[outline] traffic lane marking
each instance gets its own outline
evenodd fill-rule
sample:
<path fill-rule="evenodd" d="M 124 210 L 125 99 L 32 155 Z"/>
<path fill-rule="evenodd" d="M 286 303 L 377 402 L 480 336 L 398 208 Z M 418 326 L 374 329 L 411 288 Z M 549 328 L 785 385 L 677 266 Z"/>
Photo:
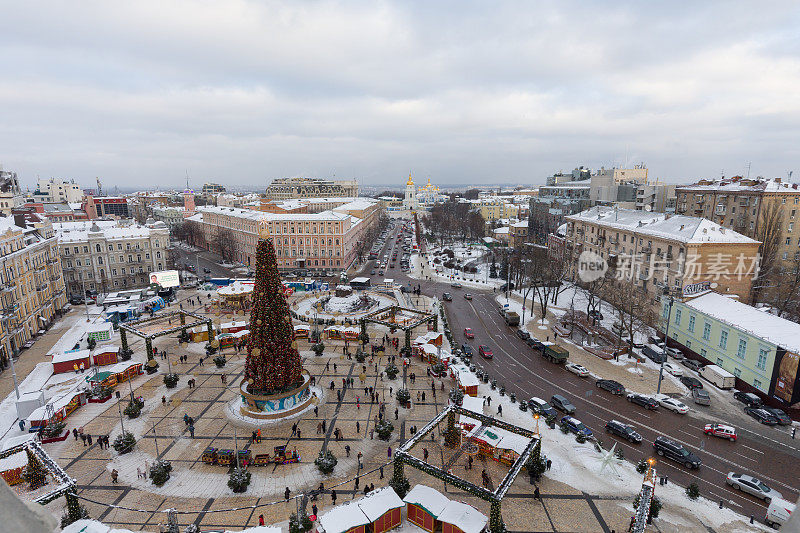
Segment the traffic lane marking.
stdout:
<path fill-rule="evenodd" d="M 665 432 L 644 424 L 639 424 L 628 416 L 621 413 L 616 413 L 582 396 L 577 396 L 580 400 L 585 402 L 618 417 L 622 418 L 630 423 L 644 427 L 656 434 L 665 434 Z M 733 461 L 703 449 L 703 453 L 721 461 L 743 469 L 747 468 Z M 795 492 L 800 492 L 800 490 L 773 478 L 762 474 L 761 477 Z M 525 370 L 527 370 L 550 385 L 564 392 L 568 392 L 565 388 L 551 381 L 540 375 L 535 373 L 530 369 L 526 367 Z M 499 345 L 498 348 L 517 364 L 524 365 Z M 479 320 L 483 321 L 472 303 L 469 303 Z M 690 444 L 677 438 L 673 439 L 686 445 L 691 446 Z M 598 398 L 603 398 L 601 396 L 592 395 Z M 721 471 L 708 467 L 719 472 Z"/>

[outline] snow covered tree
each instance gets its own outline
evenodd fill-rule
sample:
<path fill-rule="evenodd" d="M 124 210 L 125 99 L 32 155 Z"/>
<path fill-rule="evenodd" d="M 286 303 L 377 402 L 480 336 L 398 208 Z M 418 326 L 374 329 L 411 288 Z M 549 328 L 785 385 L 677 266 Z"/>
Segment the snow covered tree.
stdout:
<path fill-rule="evenodd" d="M 302 383 L 302 365 L 295 338 L 289 307 L 286 301 L 279 275 L 274 247 L 271 239 L 259 240 L 256 253 L 256 270 L 250 321 L 250 332 L 245 369 L 245 378 L 250 392 L 261 393 L 274 393 L 290 389 Z"/>

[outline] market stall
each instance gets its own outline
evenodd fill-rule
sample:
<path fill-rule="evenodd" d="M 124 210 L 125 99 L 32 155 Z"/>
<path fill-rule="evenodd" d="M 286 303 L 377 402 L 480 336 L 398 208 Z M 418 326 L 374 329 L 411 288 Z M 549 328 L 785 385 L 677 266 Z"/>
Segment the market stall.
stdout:
<path fill-rule="evenodd" d="M 294 332 L 296 338 L 307 338 L 310 336 L 311 326 L 304 324 L 299 324 L 294 326 Z"/>
<path fill-rule="evenodd" d="M 355 502 L 350 502 L 335 507 L 319 517 L 318 521 L 322 529 L 326 533 L 367 533 L 367 526 L 371 523 Z"/>
<path fill-rule="evenodd" d="M 449 368 L 451 376 L 455 379 L 459 388 L 463 391 L 466 396 L 476 397 L 478 392 L 478 386 L 480 382 L 476 375 L 468 370 L 469 368 L 465 364 L 452 364 Z"/>
<path fill-rule="evenodd" d="M 64 353 L 54 354 L 52 361 L 54 374 L 58 374 L 70 372 L 76 372 L 88 369 L 91 365 L 91 352 L 88 350 L 76 350 Z"/>
<path fill-rule="evenodd" d="M 95 366 L 102 366 L 114 364 L 118 362 L 118 357 L 119 347 L 111 344 L 97 347 L 92 352 L 92 361 Z"/>
<path fill-rule="evenodd" d="M 22 474 L 24 469 L 28 462 L 27 455 L 24 451 L 20 451 L 4 458 L 0 459 L 0 475 L 6 482 L 10 486 L 23 482 Z"/>
<path fill-rule="evenodd" d="M 52 420 L 57 421 L 61 421 L 67 418 L 70 414 L 81 406 L 87 403 L 86 395 L 84 391 L 71 391 L 53 398 L 44 406 L 38 408 L 31 413 L 29 417 L 29 432 L 35 432 L 44 427 L 50 422 L 51 418 L 48 412 L 52 408 Z"/>
<path fill-rule="evenodd" d="M 231 321 L 220 324 L 219 328 L 222 333 L 226 333 L 233 334 L 238 332 L 249 328 L 249 323 L 246 321 Z"/>
<path fill-rule="evenodd" d="M 471 432 L 469 436 L 479 446 L 479 452 L 483 455 L 505 464 L 510 465 L 514 463 L 524 451 L 531 440 L 518 434 L 503 429 L 499 427 L 489 427 L 479 426 Z"/>
<path fill-rule="evenodd" d="M 86 379 L 92 387 L 98 386 L 111 389 L 117 385 L 143 373 L 143 364 L 139 362 L 131 361 L 117 363 L 103 370 L 89 376 Z"/>
<path fill-rule="evenodd" d="M 464 503 L 454 501 L 450 501 L 439 517 L 442 527 L 442 533 L 479 533 L 484 530 L 488 522 L 488 518 L 474 508 Z"/>
<path fill-rule="evenodd" d="M 450 502 L 450 500 L 435 489 L 424 485 L 418 484 L 402 499 L 406 503 L 407 515 L 408 520 L 417 526 L 424 530 L 432 533 L 437 529 L 438 519 L 441 514 Z"/>
<path fill-rule="evenodd" d="M 369 520 L 372 533 L 382 533 L 396 527 L 400 526 L 402 521 L 401 512 L 404 502 L 399 498 L 394 490 L 390 487 L 385 487 L 372 492 L 358 501 L 357 504 L 360 509 Z"/>

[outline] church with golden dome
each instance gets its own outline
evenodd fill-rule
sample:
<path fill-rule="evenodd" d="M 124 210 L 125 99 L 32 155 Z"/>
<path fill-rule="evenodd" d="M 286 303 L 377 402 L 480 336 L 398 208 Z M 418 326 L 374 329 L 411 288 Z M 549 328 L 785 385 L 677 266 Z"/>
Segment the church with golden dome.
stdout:
<path fill-rule="evenodd" d="M 417 188 L 410 173 L 406 185 L 405 196 L 403 202 L 404 209 L 414 210 L 421 209 L 428 209 L 438 202 L 445 201 L 447 197 L 441 194 L 439 187 L 431 184 L 430 178 L 428 178 L 427 184 Z"/>

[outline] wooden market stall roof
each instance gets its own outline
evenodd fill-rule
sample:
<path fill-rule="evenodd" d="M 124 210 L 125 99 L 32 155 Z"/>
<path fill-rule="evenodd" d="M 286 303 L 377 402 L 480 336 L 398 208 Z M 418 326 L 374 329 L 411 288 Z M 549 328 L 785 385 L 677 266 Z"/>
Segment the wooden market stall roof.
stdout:
<path fill-rule="evenodd" d="M 387 512 L 394 509 L 401 508 L 405 505 L 393 489 L 394 488 L 388 486 L 372 492 L 356 502 L 361 510 L 370 522 L 374 522 Z"/>
<path fill-rule="evenodd" d="M 319 522 L 326 533 L 343 533 L 355 528 L 369 524 L 370 520 L 361 510 L 355 502 L 350 502 L 333 508 L 319 517 Z"/>
<path fill-rule="evenodd" d="M 464 533 L 480 533 L 485 527 L 488 522 L 488 518 L 473 507 L 464 503 L 451 500 L 438 518 L 439 521 L 450 524 L 456 527 Z"/>
<path fill-rule="evenodd" d="M 403 499 L 404 502 L 420 507 L 430 514 L 433 518 L 437 519 L 451 501 L 435 489 L 418 483 Z"/>

